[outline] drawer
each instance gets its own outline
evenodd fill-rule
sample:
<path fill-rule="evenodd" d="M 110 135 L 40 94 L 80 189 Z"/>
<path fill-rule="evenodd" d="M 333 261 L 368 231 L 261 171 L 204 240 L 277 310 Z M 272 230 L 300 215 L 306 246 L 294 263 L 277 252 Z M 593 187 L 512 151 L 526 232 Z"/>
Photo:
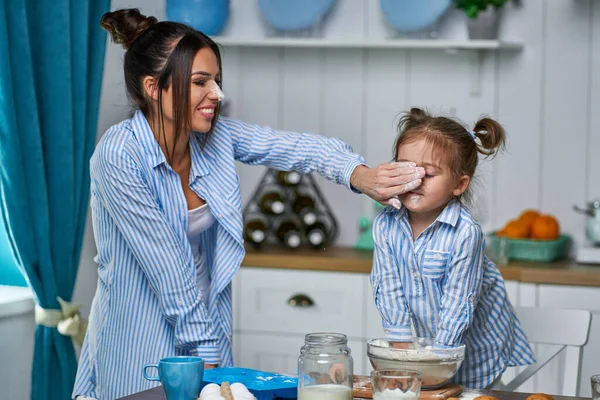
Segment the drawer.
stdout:
<path fill-rule="evenodd" d="M 237 329 L 241 331 L 255 331 L 279 333 L 294 333 L 302 335 L 311 332 L 327 331 L 343 333 L 350 337 L 362 337 L 364 316 L 364 275 L 360 274 L 268 269 L 243 267 L 240 271 L 239 278 L 240 288 L 239 319 L 240 323 Z M 290 305 L 291 299 L 300 297 L 310 300 L 311 305 L 305 307 Z"/>
<path fill-rule="evenodd" d="M 256 369 L 271 372 L 297 375 L 297 363 L 301 348 L 304 344 L 304 335 L 281 335 L 271 334 L 249 333 L 242 332 L 236 334 L 236 346 L 238 357 L 235 361 L 235 365 L 240 367 Z M 364 343 L 360 340 L 349 340 L 348 345 L 351 349 L 354 360 L 354 374 L 363 374 L 364 370 L 364 359 L 366 352 Z"/>

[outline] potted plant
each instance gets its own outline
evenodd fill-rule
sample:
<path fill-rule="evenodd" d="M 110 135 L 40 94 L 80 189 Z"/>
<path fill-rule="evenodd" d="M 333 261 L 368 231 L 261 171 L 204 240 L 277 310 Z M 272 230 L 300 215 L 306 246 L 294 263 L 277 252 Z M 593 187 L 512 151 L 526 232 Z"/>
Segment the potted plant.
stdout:
<path fill-rule="evenodd" d="M 467 26 L 470 39 L 479 40 L 490 40 L 497 39 L 498 35 L 498 30 L 500 10 L 509 0 L 455 0 L 456 7 L 464 10 L 467 17 Z"/>

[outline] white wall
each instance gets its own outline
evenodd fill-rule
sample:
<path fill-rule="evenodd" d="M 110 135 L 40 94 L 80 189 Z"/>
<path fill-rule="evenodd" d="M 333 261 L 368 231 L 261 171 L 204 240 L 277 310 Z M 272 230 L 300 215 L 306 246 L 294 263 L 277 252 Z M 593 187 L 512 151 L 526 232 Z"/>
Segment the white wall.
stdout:
<path fill-rule="evenodd" d="M 0 285 L 0 387 L 3 388 L 1 398 L 7 400 L 19 400 L 30 397 L 31 379 L 31 367 L 33 359 L 34 341 L 35 331 L 33 294 L 29 288 Z"/>

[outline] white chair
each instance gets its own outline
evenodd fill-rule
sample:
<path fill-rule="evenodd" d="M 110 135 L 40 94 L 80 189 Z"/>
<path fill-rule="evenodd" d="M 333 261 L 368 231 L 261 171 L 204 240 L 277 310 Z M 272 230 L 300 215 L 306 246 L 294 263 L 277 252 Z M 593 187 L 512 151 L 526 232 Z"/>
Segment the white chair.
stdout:
<path fill-rule="evenodd" d="M 532 344 L 555 345 L 541 354 L 536 354 L 537 363 L 527 367 L 506 384 L 501 383 L 495 386 L 494 390 L 514 391 L 562 352 L 566 353 L 564 376 L 562 384 L 562 396 L 577 396 L 579 392 L 579 378 L 581 369 L 582 347 L 587 343 L 591 321 L 591 313 L 586 310 L 527 307 L 515 307 L 515 311 L 523 330 Z"/>

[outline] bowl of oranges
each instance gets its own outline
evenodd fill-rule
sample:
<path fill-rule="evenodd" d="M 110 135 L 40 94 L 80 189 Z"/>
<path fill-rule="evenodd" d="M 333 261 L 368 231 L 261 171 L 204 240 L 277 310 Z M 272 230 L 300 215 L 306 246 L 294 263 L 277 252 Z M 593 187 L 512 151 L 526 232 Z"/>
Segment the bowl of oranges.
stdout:
<path fill-rule="evenodd" d="M 547 214 L 542 214 L 538 211 L 530 209 L 523 212 L 518 218 L 508 221 L 503 228 L 489 235 L 488 244 L 494 253 L 499 254 L 504 246 L 507 260 L 519 260 L 537 262 L 548 262 L 562 258 L 567 255 L 570 237 L 560 233 L 560 224 L 554 216 Z"/>

